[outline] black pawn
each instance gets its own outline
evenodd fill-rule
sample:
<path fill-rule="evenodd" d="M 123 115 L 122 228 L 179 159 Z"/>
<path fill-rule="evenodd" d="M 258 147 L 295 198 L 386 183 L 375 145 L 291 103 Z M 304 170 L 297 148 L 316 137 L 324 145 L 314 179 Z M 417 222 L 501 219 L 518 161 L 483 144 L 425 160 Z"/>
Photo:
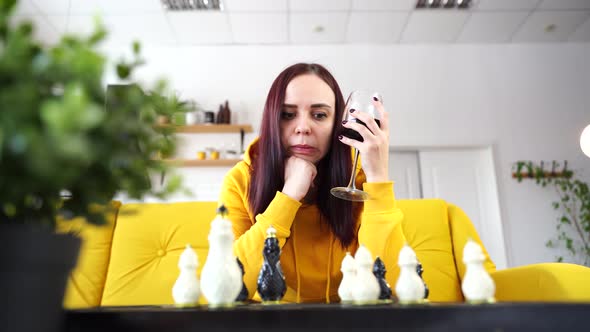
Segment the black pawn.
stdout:
<path fill-rule="evenodd" d="M 247 288 L 243 282 L 242 288 L 239 294 L 236 299 L 236 302 L 245 302 L 248 298 L 249 293 Z M 242 281 L 243 279 L 244 273 L 245 273 L 243 265 L 239 259 L 240 258 L 236 258 L 238 265 L 240 268 L 242 275 Z"/>
<path fill-rule="evenodd" d="M 425 291 L 424 299 L 427 299 L 429 294 L 429 290 L 427 286 L 422 277 L 423 272 L 423 268 L 421 263 L 418 263 L 417 268 L 416 266 L 416 271 L 418 275 L 419 275 L 423 282 L 424 283 Z"/>
<path fill-rule="evenodd" d="M 387 273 L 384 263 L 378 256 L 374 262 L 373 269 L 373 273 L 377 279 L 379 284 L 380 288 L 379 300 L 390 300 L 392 297 L 392 291 L 389 285 L 385 279 L 386 271 Z"/>
<path fill-rule="evenodd" d="M 261 268 L 257 281 L 257 290 L 261 298 L 265 302 L 276 302 L 281 300 L 286 292 L 286 283 L 280 264 L 280 249 L 278 239 L 275 237 L 266 237 L 263 252 L 264 261 Z"/>

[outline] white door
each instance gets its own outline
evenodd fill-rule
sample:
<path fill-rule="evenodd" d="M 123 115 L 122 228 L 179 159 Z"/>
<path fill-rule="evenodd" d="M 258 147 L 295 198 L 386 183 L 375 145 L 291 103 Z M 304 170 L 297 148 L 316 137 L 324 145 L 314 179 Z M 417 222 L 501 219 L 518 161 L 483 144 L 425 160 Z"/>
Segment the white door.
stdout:
<path fill-rule="evenodd" d="M 496 179 L 491 148 L 477 148 L 472 149 L 445 149 L 425 151 L 418 151 L 421 174 L 422 192 L 424 198 L 441 198 L 462 208 L 473 223 L 492 259 L 499 269 L 505 268 L 507 264 L 503 229 L 501 221 Z"/>
<path fill-rule="evenodd" d="M 422 197 L 420 181 L 418 157 L 418 151 L 390 151 L 389 170 L 389 177 L 394 183 L 394 190 L 396 199 L 417 199 Z"/>

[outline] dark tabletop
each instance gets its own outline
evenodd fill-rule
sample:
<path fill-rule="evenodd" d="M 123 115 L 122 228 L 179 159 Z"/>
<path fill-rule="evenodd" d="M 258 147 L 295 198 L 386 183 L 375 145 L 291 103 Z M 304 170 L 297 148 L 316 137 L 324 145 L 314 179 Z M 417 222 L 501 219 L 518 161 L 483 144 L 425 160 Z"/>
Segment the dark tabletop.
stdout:
<path fill-rule="evenodd" d="M 141 331 L 201 331 L 276 330 L 285 331 L 304 330 L 308 332 L 334 330 L 346 331 L 351 329 L 366 330 L 366 329 L 388 331 L 422 329 L 442 330 L 473 329 L 495 331 L 534 329 L 565 330 L 590 330 L 590 304 L 556 303 L 497 303 L 480 305 L 458 304 L 432 304 L 405 306 L 397 304 L 372 305 L 364 306 L 333 304 L 300 304 L 268 305 L 254 304 L 237 306 L 232 308 L 212 309 L 206 307 L 182 308 L 159 306 L 133 307 L 106 307 L 78 310 L 67 310 L 65 318 L 65 332 L 94 331 L 109 332 L 124 331 L 128 332 Z"/>

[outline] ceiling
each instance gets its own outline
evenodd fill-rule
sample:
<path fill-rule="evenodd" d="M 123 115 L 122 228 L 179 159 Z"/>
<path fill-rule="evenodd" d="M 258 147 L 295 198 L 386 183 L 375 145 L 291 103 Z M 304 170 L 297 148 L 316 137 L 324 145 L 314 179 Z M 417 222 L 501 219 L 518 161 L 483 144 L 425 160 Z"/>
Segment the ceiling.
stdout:
<path fill-rule="evenodd" d="M 36 34 L 41 40 L 50 43 L 57 41 L 60 35 L 67 32 L 86 33 L 92 31 L 95 15 L 99 14 L 110 32 L 109 43 L 127 43 L 136 38 L 146 44 L 175 45 L 262 44 L 278 45 L 303 44 L 348 44 L 357 43 L 380 44 L 521 43 L 590 42 L 590 0 L 474 0 L 470 10 L 445 9 L 415 9 L 416 0 L 222 0 L 224 11 L 218 12 L 169 12 L 164 10 L 159 0 L 21 0 L 16 12 L 16 20 L 33 19 L 37 24 Z"/>

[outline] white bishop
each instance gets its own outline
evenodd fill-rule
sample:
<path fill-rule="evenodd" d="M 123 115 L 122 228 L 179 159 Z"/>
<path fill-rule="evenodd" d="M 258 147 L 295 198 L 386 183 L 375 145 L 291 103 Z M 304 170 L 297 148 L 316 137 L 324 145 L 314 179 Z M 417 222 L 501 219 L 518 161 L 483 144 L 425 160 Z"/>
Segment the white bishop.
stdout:
<path fill-rule="evenodd" d="M 372 272 L 373 262 L 374 264 L 370 251 L 365 246 L 361 245 L 357 250 L 354 258 L 356 269 L 356 278 L 352 291 L 353 301 L 358 304 L 362 304 L 376 302 L 378 299 L 380 291 L 380 287 L 377 279 Z"/>
<path fill-rule="evenodd" d="M 225 218 L 228 210 L 222 205 L 218 210 L 218 214 L 211 224 L 211 229 L 208 236 L 209 248 L 207 259 L 201 273 L 201 286 L 202 292 L 209 304 L 214 307 L 219 306 L 230 306 L 234 303 L 242 288 L 242 274 L 236 259 L 233 253 L 233 247 L 234 237 L 231 222 Z"/>
<path fill-rule="evenodd" d="M 485 269 L 483 263 L 486 259 L 481 246 L 474 241 L 470 239 L 466 244 L 463 251 L 463 261 L 466 266 L 466 271 L 462 283 L 462 288 L 463 294 L 468 302 L 475 303 L 494 302 L 495 284 L 493 280 Z"/>
<path fill-rule="evenodd" d="M 196 254 L 189 244 L 187 244 L 185 249 L 179 258 L 178 265 L 180 272 L 179 276 L 172 289 L 172 293 L 175 304 L 179 306 L 191 306 L 197 304 L 200 296 L 200 292 L 199 281 L 197 277 L 198 258 Z"/>
<path fill-rule="evenodd" d="M 424 301 L 425 289 L 423 281 L 417 273 L 416 269 L 418 262 L 416 255 L 409 245 L 405 244 L 400 251 L 398 259 L 398 264 L 400 268 L 400 274 L 395 286 L 395 291 L 398 297 L 400 303 L 408 304 L 415 303 L 420 303 Z"/>
<path fill-rule="evenodd" d="M 356 272 L 355 261 L 351 254 L 347 252 L 341 263 L 341 270 L 343 277 L 338 289 L 338 294 L 342 303 L 349 303 L 353 301 L 353 295 L 352 291 L 356 281 Z"/>

